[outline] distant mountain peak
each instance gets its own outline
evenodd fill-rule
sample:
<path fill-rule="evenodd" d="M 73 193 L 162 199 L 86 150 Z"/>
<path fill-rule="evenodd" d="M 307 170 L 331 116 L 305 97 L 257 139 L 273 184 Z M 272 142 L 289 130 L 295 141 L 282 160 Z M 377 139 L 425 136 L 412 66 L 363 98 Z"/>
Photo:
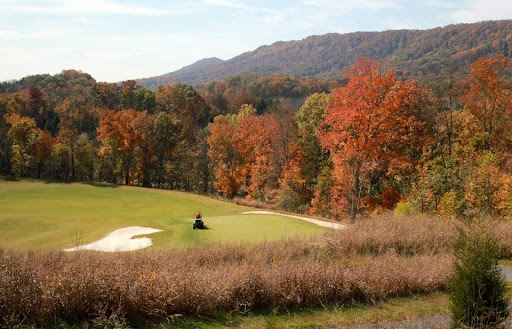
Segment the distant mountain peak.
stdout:
<path fill-rule="evenodd" d="M 225 61 L 221 59 L 216 57 L 211 57 L 209 58 L 205 58 L 201 59 L 190 65 L 186 66 L 179 70 L 167 74 L 177 73 L 175 72 L 183 71 L 199 69 L 206 69 L 214 67 L 223 63 Z"/>

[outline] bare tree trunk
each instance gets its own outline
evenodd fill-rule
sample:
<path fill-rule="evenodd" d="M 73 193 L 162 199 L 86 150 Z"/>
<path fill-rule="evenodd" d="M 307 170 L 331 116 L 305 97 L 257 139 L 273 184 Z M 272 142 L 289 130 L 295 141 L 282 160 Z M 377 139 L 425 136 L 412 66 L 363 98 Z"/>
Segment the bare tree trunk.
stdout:
<path fill-rule="evenodd" d="M 125 167 L 125 185 L 129 185 L 129 168 L 127 167 Z"/>
<path fill-rule="evenodd" d="M 74 148 L 75 147 L 71 146 L 71 180 L 74 181 L 75 181 L 75 171 L 74 154 Z"/>
<path fill-rule="evenodd" d="M 358 201 L 360 193 L 360 185 L 359 168 L 357 168 L 354 173 L 354 178 L 353 176 L 354 181 L 354 185 L 351 203 L 350 217 L 352 222 L 355 222 L 356 217 L 358 210 Z"/>

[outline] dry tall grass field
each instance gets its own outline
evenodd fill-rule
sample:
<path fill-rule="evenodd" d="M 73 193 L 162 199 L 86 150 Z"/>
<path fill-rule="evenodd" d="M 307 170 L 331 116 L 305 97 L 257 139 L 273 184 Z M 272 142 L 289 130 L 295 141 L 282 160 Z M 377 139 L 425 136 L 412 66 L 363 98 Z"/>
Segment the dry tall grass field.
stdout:
<path fill-rule="evenodd" d="M 108 254 L 93 252 L 79 252 L 75 253 L 53 252 L 36 253 L 4 250 L 0 251 L 0 304 L 1 326 L 31 325 L 40 326 L 64 322 L 71 323 L 107 318 L 139 324 L 160 319 L 167 319 L 175 315 L 211 315 L 217 312 L 244 312 L 257 309 L 271 309 L 275 307 L 301 307 L 330 304 L 350 304 L 356 302 L 373 302 L 392 297 L 407 296 L 444 290 L 452 273 L 452 250 L 457 232 L 454 222 L 428 218 L 412 217 L 399 219 L 384 218 L 364 220 L 346 230 L 333 232 L 314 237 L 254 244 L 220 245 L 204 248 L 192 248 L 181 250 Z M 512 254 L 512 225 L 507 222 L 498 222 L 495 227 L 503 242 L 502 255 L 509 258 Z"/>

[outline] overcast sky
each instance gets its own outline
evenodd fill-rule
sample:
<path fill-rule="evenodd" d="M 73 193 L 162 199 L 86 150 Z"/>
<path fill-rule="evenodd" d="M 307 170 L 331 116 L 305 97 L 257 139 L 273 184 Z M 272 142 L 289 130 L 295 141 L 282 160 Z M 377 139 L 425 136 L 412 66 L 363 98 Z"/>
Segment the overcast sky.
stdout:
<path fill-rule="evenodd" d="M 426 29 L 450 24 L 512 18 L 512 0 L 506 0 L 320 0 L 285 1 L 275 0 L 200 0 L 164 1 L 150 0 L 142 1 L 120 0 L 0 0 L 0 81 L 19 79 L 27 75 L 44 73 L 55 74 L 64 69 L 76 69 L 89 73 L 98 81 L 114 82 L 129 79 L 149 77 L 173 71 L 206 57 L 216 57 L 228 59 L 247 51 L 282 40 L 299 40 L 311 35 L 332 32 L 344 33 L 358 31 L 380 31 L 394 29 Z"/>

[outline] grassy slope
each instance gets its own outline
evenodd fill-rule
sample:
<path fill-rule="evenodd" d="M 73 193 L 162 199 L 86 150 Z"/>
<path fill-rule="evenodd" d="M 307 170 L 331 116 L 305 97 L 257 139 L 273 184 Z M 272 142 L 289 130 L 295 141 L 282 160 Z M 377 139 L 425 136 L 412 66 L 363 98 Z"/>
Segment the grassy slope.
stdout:
<path fill-rule="evenodd" d="M 202 318 L 196 318 L 192 317 L 171 321 L 167 324 L 159 324 L 158 328 L 200 328 L 204 329 L 217 328 L 294 328 L 298 329 L 307 328 L 331 328 L 389 321 L 409 320 L 449 313 L 449 303 L 447 294 L 437 292 L 432 294 L 390 299 L 386 301 L 381 301 L 371 305 L 364 304 L 332 306 L 313 308 L 285 310 L 276 308 L 266 312 L 251 313 L 247 315 L 226 315 L 213 318 L 206 317 Z"/>
<path fill-rule="evenodd" d="M 36 250 L 71 247 L 77 244 L 88 243 L 96 240 L 116 229 L 129 226 L 145 226 L 162 229 L 162 232 L 151 235 L 155 248 L 181 247 L 199 243 L 208 244 L 219 242 L 230 242 L 271 240 L 298 235 L 320 233 L 326 229 L 299 220 L 267 215 L 242 215 L 240 212 L 251 209 L 202 196 L 178 192 L 132 187 L 99 186 L 77 183 L 68 184 L 33 181 L 6 181 L 0 179 L 0 247 L 20 249 L 32 249 Z M 192 230 L 192 217 L 195 210 L 201 210 L 206 224 L 210 230 Z M 283 221 L 287 222 L 286 228 Z"/>

